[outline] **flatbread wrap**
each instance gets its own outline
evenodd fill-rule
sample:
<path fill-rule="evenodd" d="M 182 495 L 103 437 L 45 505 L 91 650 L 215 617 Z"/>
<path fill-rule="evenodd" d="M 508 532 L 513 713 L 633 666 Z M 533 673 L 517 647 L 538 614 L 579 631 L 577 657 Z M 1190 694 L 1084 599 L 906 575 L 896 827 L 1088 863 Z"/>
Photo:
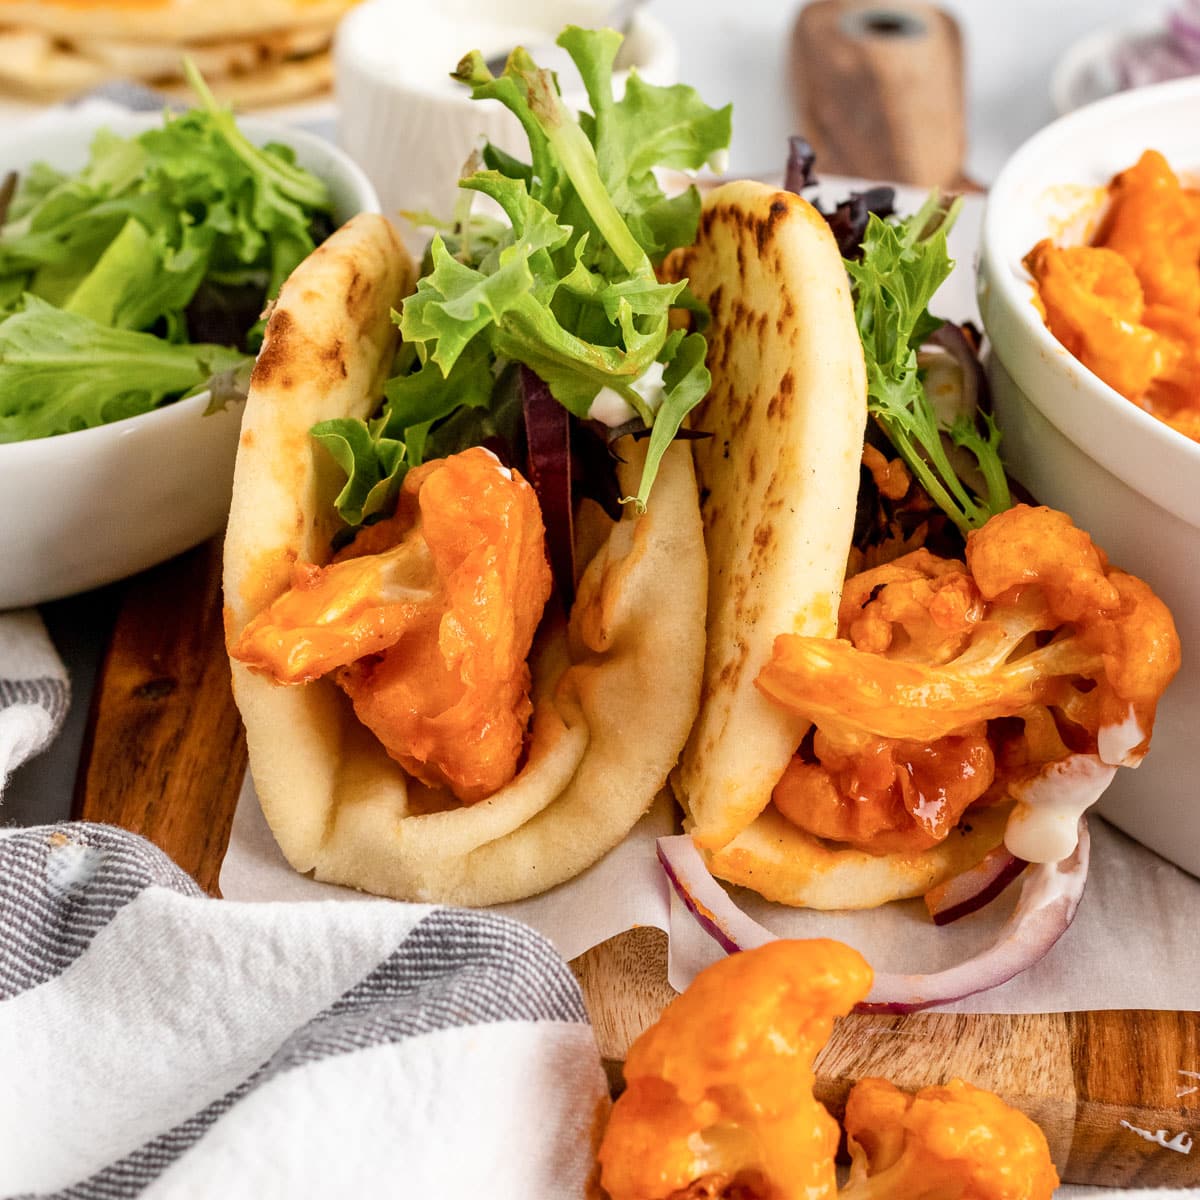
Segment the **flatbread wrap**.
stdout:
<path fill-rule="evenodd" d="M 350 7 L 350 0 L 266 0 L 260 3 L 227 4 L 193 0 L 113 0 L 107 3 L 79 3 L 69 0 L 29 3 L 0 1 L 0 89 L 36 101 L 65 98 L 121 78 L 143 82 L 175 100 L 190 100 L 183 62 L 190 60 L 222 102 L 245 108 L 276 105 L 326 91 L 332 84 L 332 43 L 338 21 Z"/>
<path fill-rule="evenodd" d="M 273 308 L 247 400 L 225 551 L 225 612 L 235 696 L 245 722 L 253 780 L 266 818 L 291 865 L 318 878 L 397 898 L 479 905 L 515 900 L 547 889 L 582 871 L 624 837 L 663 786 L 696 714 L 702 661 L 706 563 L 689 446 L 676 442 L 663 457 L 650 504 L 641 516 L 631 505 L 615 523 L 589 500 L 576 511 L 577 595 L 568 622 L 548 609 L 530 653 L 532 718 L 516 775 L 489 794 L 466 803 L 402 767 L 358 717 L 349 695 L 328 676 L 286 686 L 237 659 L 237 647 L 248 626 L 289 589 L 306 564 L 327 565 L 337 527 L 334 500 L 342 484 L 331 458 L 309 436 L 313 423 L 341 416 L 367 416 L 376 408 L 397 344 L 391 313 L 412 286 L 413 269 L 388 221 L 362 214 L 332 236 L 292 274 Z M 625 438 L 620 469 L 624 487 L 634 490 L 647 444 Z M 429 583 L 415 575 L 404 583 L 414 594 Z"/>
<path fill-rule="evenodd" d="M 948 214 L 934 201 L 906 224 L 870 224 L 861 261 L 845 263 L 825 216 L 798 195 L 749 181 L 720 186 L 706 197 L 698 240 L 667 259 L 667 278 L 685 278 L 711 312 L 709 363 L 714 383 L 693 421 L 714 436 L 694 447 L 710 566 L 707 648 L 700 713 L 672 781 L 693 839 L 713 874 L 785 904 L 826 909 L 862 908 L 924 894 L 934 905 L 938 887 L 997 854 L 1014 863 L 1063 861 L 1075 850 L 1078 819 L 1121 765 L 1136 765 L 1148 746 L 1156 701 L 1179 665 L 1179 647 L 1170 615 L 1145 584 L 1115 569 L 1063 513 L 1011 501 L 989 419 L 976 413 L 943 421 L 897 398 L 904 390 L 933 393 L 938 370 L 920 348 L 941 323 L 928 317 L 926 296 L 949 271 L 941 223 Z M 897 425 L 898 442 L 927 427 L 934 443 L 906 457 L 887 441 Z M 968 451 L 977 459 L 949 482 L 939 466 Z M 931 498 L 944 492 L 956 501 L 948 517 Z"/>
<path fill-rule="evenodd" d="M 37 29 L 65 42 L 74 39 L 109 39 L 176 43 L 186 41 L 204 43 L 226 38 L 246 37 L 279 31 L 331 27 L 351 6 L 351 0 L 153 0 L 0 0 L 0 27 Z"/>

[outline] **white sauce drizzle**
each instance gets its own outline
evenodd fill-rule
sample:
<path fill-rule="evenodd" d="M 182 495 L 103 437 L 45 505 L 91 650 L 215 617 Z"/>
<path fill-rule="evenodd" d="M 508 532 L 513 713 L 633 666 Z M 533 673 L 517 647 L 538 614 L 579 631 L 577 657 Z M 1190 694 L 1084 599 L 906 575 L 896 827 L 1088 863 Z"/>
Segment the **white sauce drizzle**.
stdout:
<path fill-rule="evenodd" d="M 1136 1126 L 1122 1118 L 1118 1123 L 1144 1140 L 1154 1143 L 1166 1149 L 1172 1150 L 1186 1155 L 1190 1154 L 1193 1144 L 1192 1135 L 1186 1130 L 1182 1130 L 1173 1136 L 1169 1136 L 1168 1131 L 1164 1129 L 1153 1131 Z"/>
<path fill-rule="evenodd" d="M 1058 862 L 1070 855 L 1076 847 L 1079 818 L 1098 799 L 1114 777 L 1117 767 L 1103 762 L 1097 754 L 1075 754 L 1048 764 L 1033 779 L 1011 786 L 1010 791 L 1017 803 L 1006 825 L 1005 845 L 1014 856 L 1036 863 Z"/>
<path fill-rule="evenodd" d="M 609 387 L 604 387 L 595 395 L 588 412 L 588 418 L 599 421 L 610 427 L 615 427 L 635 418 L 638 414 L 619 393 Z"/>
<path fill-rule="evenodd" d="M 496 469 L 507 481 L 513 481 L 513 475 L 511 469 L 503 465 L 496 453 L 487 447 L 478 447 L 492 457 L 496 463 Z"/>
<path fill-rule="evenodd" d="M 616 427 L 636 418 L 638 413 L 615 389 L 604 387 L 595 396 L 587 414 L 589 419 L 597 420 L 610 427 Z M 664 364 L 655 362 L 630 386 L 645 402 L 652 412 L 657 412 L 666 393 L 663 383 Z"/>
<path fill-rule="evenodd" d="M 1104 763 L 1122 766 L 1137 766 L 1145 752 L 1135 753 L 1146 740 L 1147 736 L 1131 706 L 1125 718 L 1120 724 L 1100 727 L 1097 737 L 1099 757 Z"/>

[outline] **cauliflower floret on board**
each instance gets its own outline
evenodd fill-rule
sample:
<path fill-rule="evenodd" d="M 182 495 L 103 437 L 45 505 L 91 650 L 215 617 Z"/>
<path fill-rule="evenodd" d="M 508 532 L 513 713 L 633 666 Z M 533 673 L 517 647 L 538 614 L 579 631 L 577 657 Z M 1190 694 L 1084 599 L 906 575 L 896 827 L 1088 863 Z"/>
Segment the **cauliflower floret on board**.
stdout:
<path fill-rule="evenodd" d="M 842 1200 L 1049 1200 L 1059 1182 L 1044 1135 L 1033 1121 L 992 1094 L 955 1078 L 943 1086 L 927 1087 L 910 1096 L 883 1079 L 867 1078 L 856 1083 L 848 1098 L 844 1122 L 853 1165 L 850 1180 L 840 1194 Z"/>
<path fill-rule="evenodd" d="M 723 959 L 706 970 L 631 1047 L 625 1064 L 626 1090 L 616 1102 L 600 1151 L 601 1181 L 612 1200 L 698 1200 L 702 1197 L 748 1200 L 831 1200 L 836 1190 L 834 1156 L 838 1141 L 837 1124 L 813 1095 L 813 1058 L 830 1036 L 834 1017 L 847 1013 L 869 990 L 873 973 L 859 953 L 830 940 L 780 941 Z"/>
<path fill-rule="evenodd" d="M 835 1162 L 838 1126 L 813 1094 L 815 1057 L 830 1036 L 835 1017 L 845 1015 L 870 989 L 873 972 L 858 952 L 834 940 L 780 940 L 725 958 L 702 972 L 630 1049 L 625 1066 L 627 1088 L 615 1104 L 599 1152 L 602 1185 L 611 1200 L 921 1200 L 1045 1200 L 1058 1182 L 1044 1137 L 1034 1123 L 993 1095 L 957 1080 L 909 1095 L 878 1079 L 864 1079 L 850 1092 L 845 1121 L 854 1166 L 846 1188 L 838 1192 Z"/>

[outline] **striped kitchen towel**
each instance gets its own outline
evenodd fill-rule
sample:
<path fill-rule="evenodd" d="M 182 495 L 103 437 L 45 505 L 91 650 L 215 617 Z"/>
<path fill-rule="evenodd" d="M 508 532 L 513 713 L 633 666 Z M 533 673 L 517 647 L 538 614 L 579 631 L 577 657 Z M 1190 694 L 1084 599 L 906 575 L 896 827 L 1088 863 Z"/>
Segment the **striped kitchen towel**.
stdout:
<path fill-rule="evenodd" d="M 29 609 L 0 613 L 0 795 L 12 771 L 23 762 L 45 749 L 57 734 L 68 709 L 69 687 L 66 672 L 37 612 Z"/>
<path fill-rule="evenodd" d="M 609 1106 L 606 1083 L 575 979 L 546 941 L 522 925 L 489 913 L 390 903 L 239 904 L 208 899 L 163 853 L 133 834 L 100 824 L 74 823 L 0 832 L 0 1197 L 163 1197 L 407 1197 L 444 1200 L 563 1200 L 592 1194 L 594 1150 Z"/>

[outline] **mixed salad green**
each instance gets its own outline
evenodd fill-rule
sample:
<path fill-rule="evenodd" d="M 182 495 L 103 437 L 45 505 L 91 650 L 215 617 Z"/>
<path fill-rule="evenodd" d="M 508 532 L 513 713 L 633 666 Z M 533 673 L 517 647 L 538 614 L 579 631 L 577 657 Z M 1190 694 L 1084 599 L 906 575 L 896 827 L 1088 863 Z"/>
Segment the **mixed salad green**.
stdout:
<path fill-rule="evenodd" d="M 94 138 L 87 166 L 71 175 L 37 163 L 23 177 L 0 227 L 0 443 L 45 437 L 129 417 L 205 388 L 211 377 L 248 368 L 261 335 L 259 315 L 291 271 L 331 229 L 331 199 L 325 182 L 296 165 L 291 148 L 281 145 L 253 146 L 189 64 L 189 78 L 200 104 L 182 115 L 165 114 L 162 125 L 129 138 L 102 129 Z"/>
<path fill-rule="evenodd" d="M 554 73 L 540 68 L 523 48 L 513 51 L 501 76 L 494 77 L 477 52 L 464 57 L 454 74 L 479 99 L 497 99 L 517 116 L 529 140 L 530 162 L 521 161 L 490 144 L 483 147 L 481 167 L 460 180 L 465 202 L 433 238 L 419 285 L 396 318 L 404 339 L 381 413 L 367 423 L 342 419 L 324 422 L 313 431 L 349 475 L 337 509 L 350 525 L 387 508 L 409 466 L 493 439 L 511 445 L 519 439 L 521 367 L 535 374 L 562 407 L 580 422 L 589 421 L 599 394 L 607 389 L 627 405 L 628 426 L 650 432 L 646 463 L 634 502 L 644 508 L 662 455 L 710 384 L 703 333 L 670 329 L 669 308 L 694 304 L 681 283 L 660 283 L 655 270 L 669 251 L 694 241 L 702 203 L 695 186 L 668 198 L 655 175 L 657 167 L 694 172 L 719 157 L 730 140 L 731 108 L 712 109 L 688 86 L 659 87 L 630 74 L 622 98 L 613 95 L 613 69 L 622 40 L 617 32 L 569 27 L 558 37 L 582 77 L 592 111 L 575 114 L 564 105 Z M 489 196 L 504 212 L 504 221 L 471 211 L 474 194 Z"/>
<path fill-rule="evenodd" d="M 887 185 L 856 191 L 827 213 L 813 197 L 839 245 L 851 283 L 857 327 L 863 346 L 868 385 L 868 407 L 872 420 L 961 538 L 1013 503 L 999 448 L 1000 435 L 985 399 L 987 384 L 978 363 L 978 348 L 961 328 L 931 315 L 929 304 L 954 267 L 946 242 L 962 202 L 933 191 L 918 210 L 904 219 L 895 213 L 895 190 Z M 939 411 L 928 391 L 919 353 L 935 344 L 957 360 L 964 377 L 963 402 L 952 412 Z M 791 137 L 784 186 L 799 195 L 817 186 L 815 149 L 803 136 Z"/>
<path fill-rule="evenodd" d="M 947 204 L 936 192 L 909 218 L 888 220 L 869 213 L 858 257 L 845 259 L 852 285 L 857 325 L 863 343 L 867 373 L 869 410 L 921 485 L 964 536 L 1012 503 L 999 449 L 1000 433 L 989 411 L 960 412 L 949 425 L 938 414 L 922 382 L 917 353 L 944 323 L 930 314 L 929 303 L 954 266 L 945 241 L 961 204 L 957 199 Z M 970 453 L 982 485 L 978 490 L 963 479 L 947 453 L 947 442 Z"/>

